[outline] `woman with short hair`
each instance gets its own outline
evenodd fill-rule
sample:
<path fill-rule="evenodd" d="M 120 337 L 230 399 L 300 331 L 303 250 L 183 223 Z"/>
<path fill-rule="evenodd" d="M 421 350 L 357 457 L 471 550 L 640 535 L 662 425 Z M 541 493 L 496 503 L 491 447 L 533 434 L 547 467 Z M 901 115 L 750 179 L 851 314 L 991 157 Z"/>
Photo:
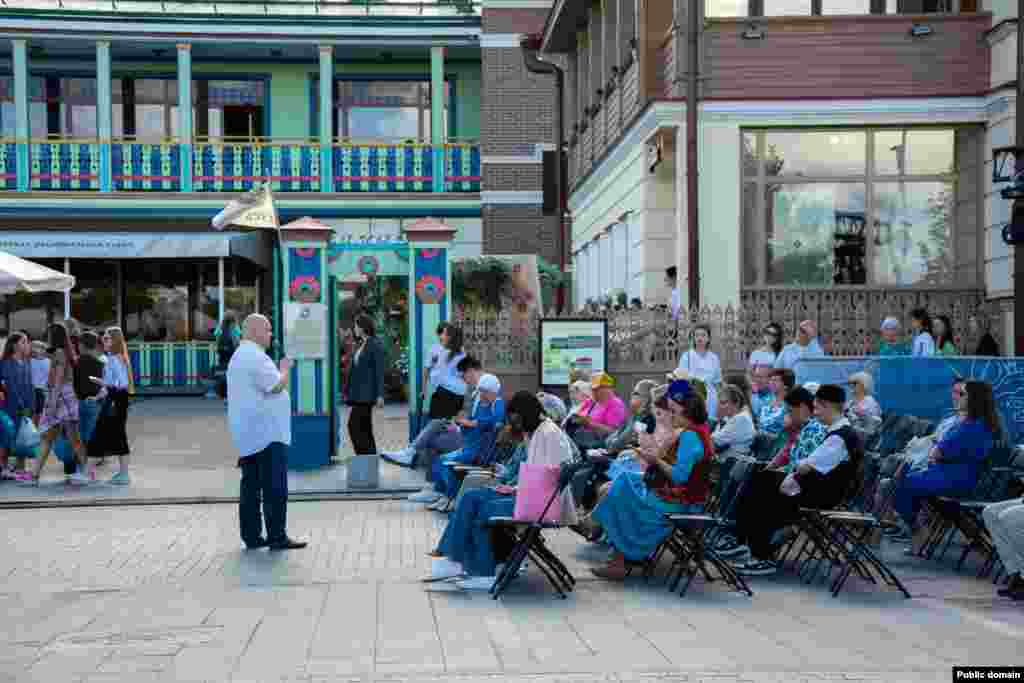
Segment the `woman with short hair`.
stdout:
<path fill-rule="evenodd" d="M 881 407 L 873 395 L 873 378 L 868 372 L 859 372 L 850 376 L 848 380 L 852 395 L 847 404 L 845 410 L 847 418 L 851 420 L 862 419 L 868 417 L 881 419 L 882 415 Z"/>

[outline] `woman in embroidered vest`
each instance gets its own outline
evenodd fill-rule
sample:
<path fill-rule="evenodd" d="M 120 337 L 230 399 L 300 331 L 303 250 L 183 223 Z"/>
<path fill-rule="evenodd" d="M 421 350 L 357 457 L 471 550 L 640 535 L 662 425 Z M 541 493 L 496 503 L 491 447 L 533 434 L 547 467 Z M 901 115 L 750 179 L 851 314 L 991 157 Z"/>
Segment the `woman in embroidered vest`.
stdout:
<path fill-rule="evenodd" d="M 626 561 L 644 561 L 672 531 L 665 517 L 667 513 L 702 512 L 709 490 L 708 476 L 714 451 L 710 438 L 705 403 L 696 389 L 683 379 L 672 382 L 662 404 L 671 408 L 682 429 L 669 447 L 658 452 L 644 449 L 637 454 L 649 464 L 644 474 L 624 473 L 615 480 L 608 494 L 595 509 L 591 516 L 603 527 L 615 552 L 606 566 L 591 570 L 597 577 L 621 581 L 626 575 Z"/>

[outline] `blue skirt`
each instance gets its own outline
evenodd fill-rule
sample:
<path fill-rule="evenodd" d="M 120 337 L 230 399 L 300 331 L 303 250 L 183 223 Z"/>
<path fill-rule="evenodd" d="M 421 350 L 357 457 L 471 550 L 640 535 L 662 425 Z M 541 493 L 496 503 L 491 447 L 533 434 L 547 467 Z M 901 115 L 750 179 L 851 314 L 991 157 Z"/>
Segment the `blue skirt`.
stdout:
<path fill-rule="evenodd" d="M 703 504 L 690 505 L 670 503 L 662 500 L 647 488 L 643 481 L 643 475 L 635 472 L 624 472 L 614 480 L 608 494 L 594 510 L 592 516 L 604 529 L 612 546 L 629 560 L 642 561 L 650 557 L 656 549 L 671 533 L 672 527 L 664 515 L 671 513 L 694 513 L 703 511 Z"/>

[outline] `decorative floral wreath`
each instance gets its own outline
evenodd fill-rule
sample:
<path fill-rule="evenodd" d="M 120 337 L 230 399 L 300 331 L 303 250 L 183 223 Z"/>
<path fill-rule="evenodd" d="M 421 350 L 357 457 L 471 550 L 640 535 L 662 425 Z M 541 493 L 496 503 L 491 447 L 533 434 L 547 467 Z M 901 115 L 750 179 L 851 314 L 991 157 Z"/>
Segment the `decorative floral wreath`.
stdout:
<path fill-rule="evenodd" d="M 425 259 L 432 259 L 436 257 L 441 253 L 441 249 L 437 248 L 433 248 L 429 249 L 422 249 L 420 252 L 420 256 Z"/>
<path fill-rule="evenodd" d="M 303 258 L 313 258 L 316 254 L 316 249 L 311 247 L 298 247 L 293 250 L 296 255 Z"/>
<path fill-rule="evenodd" d="M 358 259 L 357 264 L 357 270 L 362 274 L 369 277 L 373 277 L 378 273 L 380 266 L 379 261 L 375 256 L 369 255 L 365 255 Z"/>
<path fill-rule="evenodd" d="M 290 284 L 289 293 L 292 300 L 301 303 L 314 303 L 319 301 L 321 289 L 320 283 L 315 276 L 306 275 L 295 277 Z"/>
<path fill-rule="evenodd" d="M 416 295 L 421 304 L 436 304 L 440 302 L 445 293 L 445 283 L 440 278 L 431 275 L 427 275 L 420 278 L 416 285 Z"/>

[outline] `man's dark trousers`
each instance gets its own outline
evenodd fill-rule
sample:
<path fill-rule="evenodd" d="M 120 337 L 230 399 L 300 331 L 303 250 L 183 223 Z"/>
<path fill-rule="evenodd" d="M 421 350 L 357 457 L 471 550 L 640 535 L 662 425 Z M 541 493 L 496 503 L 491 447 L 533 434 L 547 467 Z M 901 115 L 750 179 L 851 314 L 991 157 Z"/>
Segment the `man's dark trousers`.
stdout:
<path fill-rule="evenodd" d="M 269 545 L 286 542 L 286 511 L 288 491 L 287 474 L 287 445 L 274 441 L 265 449 L 240 460 L 242 473 L 240 489 L 239 512 L 241 537 L 246 546 L 253 546 L 261 543 L 264 520 L 267 532 L 266 540 Z"/>

